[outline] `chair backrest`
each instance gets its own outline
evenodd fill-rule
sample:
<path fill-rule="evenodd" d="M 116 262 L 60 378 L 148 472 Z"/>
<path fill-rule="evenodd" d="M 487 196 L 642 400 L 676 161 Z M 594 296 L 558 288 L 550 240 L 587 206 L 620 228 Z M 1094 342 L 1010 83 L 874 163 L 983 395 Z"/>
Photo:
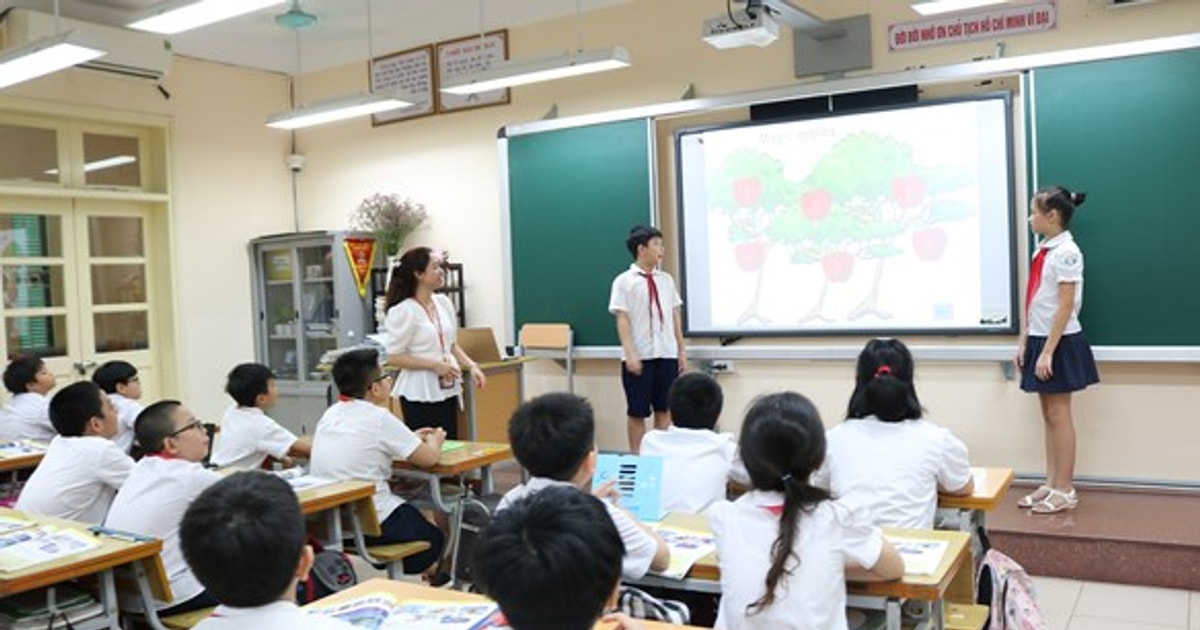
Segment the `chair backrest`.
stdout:
<path fill-rule="evenodd" d="M 554 323 L 544 323 L 542 324 L 524 324 L 520 330 L 520 345 L 525 348 L 546 349 L 569 349 L 572 344 L 572 330 L 568 324 Z"/>

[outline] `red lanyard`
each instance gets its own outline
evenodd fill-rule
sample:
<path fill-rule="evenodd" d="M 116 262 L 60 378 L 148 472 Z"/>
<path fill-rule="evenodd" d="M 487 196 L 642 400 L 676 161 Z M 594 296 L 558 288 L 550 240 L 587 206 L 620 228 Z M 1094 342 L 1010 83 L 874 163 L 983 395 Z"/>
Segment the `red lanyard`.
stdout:
<path fill-rule="evenodd" d="M 440 311 L 434 298 L 432 304 L 437 315 L 436 317 L 422 304 L 414 296 L 413 300 L 418 304 L 435 327 L 437 331 L 439 342 L 439 347 L 444 358 L 447 353 L 442 326 L 440 319 Z"/>

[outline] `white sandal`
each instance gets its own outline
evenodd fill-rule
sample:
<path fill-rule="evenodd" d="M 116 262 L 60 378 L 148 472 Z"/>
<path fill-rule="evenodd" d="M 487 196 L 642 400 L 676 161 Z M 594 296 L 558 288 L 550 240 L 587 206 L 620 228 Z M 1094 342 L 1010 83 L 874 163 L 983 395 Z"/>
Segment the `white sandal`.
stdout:
<path fill-rule="evenodd" d="M 1078 499 L 1075 489 L 1065 492 L 1055 489 L 1050 489 L 1048 494 L 1041 500 L 1037 502 L 1031 507 L 1031 512 L 1039 514 L 1050 514 L 1076 508 L 1078 504 Z"/>
<path fill-rule="evenodd" d="M 1020 508 L 1031 508 L 1036 504 L 1044 500 L 1053 489 L 1047 485 L 1041 485 L 1031 493 L 1018 500 L 1017 505 Z"/>

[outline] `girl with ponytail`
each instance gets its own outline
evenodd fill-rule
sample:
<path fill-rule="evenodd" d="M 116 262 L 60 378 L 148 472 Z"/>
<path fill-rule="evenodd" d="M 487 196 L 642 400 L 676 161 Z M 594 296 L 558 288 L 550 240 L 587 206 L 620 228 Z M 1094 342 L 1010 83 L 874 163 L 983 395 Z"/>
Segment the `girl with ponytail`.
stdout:
<path fill-rule="evenodd" d="M 854 391 L 849 402 L 846 421 L 827 432 L 828 458 L 814 478 L 814 483 L 840 497 L 852 496 L 871 510 L 875 524 L 885 527 L 933 528 L 938 492 L 967 496 L 975 490 L 966 445 L 948 430 L 922 419 L 923 411 L 914 386 L 914 361 L 907 347 L 897 339 L 875 339 L 868 342 L 858 357 Z"/>
<path fill-rule="evenodd" d="M 739 446 L 753 489 L 734 502 L 718 502 L 708 512 L 720 559 L 722 596 L 716 627 L 731 630 L 748 629 L 845 630 L 845 580 L 891 580 L 903 576 L 903 560 L 872 523 L 866 510 L 843 501 L 831 499 L 828 492 L 812 485 L 809 478 L 825 458 L 824 428 L 817 410 L 808 399 L 797 393 L 785 392 L 758 397 L 751 405 L 742 428 Z"/>

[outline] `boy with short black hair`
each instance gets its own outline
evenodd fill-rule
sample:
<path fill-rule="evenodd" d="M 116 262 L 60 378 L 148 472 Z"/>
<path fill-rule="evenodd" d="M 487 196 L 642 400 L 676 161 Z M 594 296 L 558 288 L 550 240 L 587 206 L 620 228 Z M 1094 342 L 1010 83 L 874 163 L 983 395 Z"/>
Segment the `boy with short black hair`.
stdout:
<path fill-rule="evenodd" d="M 475 550 L 474 567 L 477 584 L 481 591 L 496 601 L 513 630 L 589 630 L 615 600 L 625 550 L 621 537 L 601 501 L 572 487 L 550 487 L 514 502 L 498 514 L 484 532 Z M 638 630 L 643 626 L 624 615 L 610 615 L 604 620 L 618 622 L 619 629 Z"/>
<path fill-rule="evenodd" d="M 204 468 L 201 462 L 208 453 L 209 438 L 202 424 L 191 411 L 176 400 L 163 400 L 150 405 L 137 416 L 135 430 L 139 450 L 146 453 L 137 463 L 114 499 L 105 520 L 106 527 L 156 537 L 163 541 L 161 556 L 169 579 L 173 600 L 169 602 L 156 601 L 155 606 L 161 616 L 167 616 L 214 606 L 219 604 L 203 587 L 185 563 L 180 546 L 180 523 L 187 507 L 201 492 L 222 478 L 218 473 Z"/>
<path fill-rule="evenodd" d="M 268 457 L 283 461 L 290 456 L 308 458 L 311 452 L 312 442 L 306 438 L 299 438 L 266 414 L 265 410 L 272 408 L 278 399 L 275 376 L 269 367 L 256 363 L 243 363 L 233 368 L 227 377 L 226 392 L 236 401 L 224 414 L 211 456 L 212 463 L 221 468 L 251 469 L 260 468 Z"/>
<path fill-rule="evenodd" d="M 436 581 L 436 563 L 444 547 L 445 537 L 441 529 L 419 510 L 391 492 L 389 482 L 395 460 L 406 460 L 417 466 L 430 467 L 438 462 L 445 437 L 443 429 L 423 428 L 414 432 L 386 409 L 391 383 L 381 372 L 378 350 L 371 348 L 348 351 L 337 358 L 332 369 L 332 379 L 341 395 L 319 420 L 315 433 L 310 473 L 317 477 L 338 480 L 373 480 L 377 486 L 373 500 L 380 523 L 381 537 L 367 537 L 367 543 L 373 545 L 420 541 L 430 542 L 430 549 L 404 559 L 404 571 L 411 574 L 426 572 L 431 581 Z"/>
<path fill-rule="evenodd" d="M 49 403 L 50 419 L 59 435 L 51 440 L 45 455 L 24 486 L 16 504 L 16 509 L 54 517 L 94 524 L 102 523 L 116 492 L 126 480 L 133 467 L 133 462 L 111 439 L 117 430 L 117 416 L 106 395 L 91 381 L 81 381 L 69 385 L 56 393 Z"/>
<path fill-rule="evenodd" d="M 716 427 L 723 405 L 723 392 L 716 380 L 707 374 L 694 372 L 681 375 L 673 384 L 669 394 L 671 424 L 666 428 L 649 431 L 643 439 L 641 455 L 663 457 L 661 508 L 665 511 L 698 514 L 715 502 L 725 499 L 728 479 L 746 485 L 748 478 L 738 456 L 736 440 L 732 434 L 717 432 Z"/>
<path fill-rule="evenodd" d="M 196 630 L 353 630 L 353 625 L 326 616 L 305 613 L 294 604 L 297 581 L 306 579 L 314 559 L 313 549 L 306 544 L 304 520 L 296 495 L 287 482 L 273 475 L 258 471 L 233 473 L 204 490 L 185 511 L 180 527 L 180 540 L 183 556 L 208 593 L 221 603 L 212 615 L 197 625 Z"/>
<path fill-rule="evenodd" d="M 117 412 L 119 428 L 114 441 L 122 450 L 129 452 L 134 440 L 134 424 L 143 407 L 139 400 L 142 395 L 140 378 L 136 367 L 127 361 L 113 360 L 104 363 L 98 367 L 92 375 L 92 379 L 108 396 Z"/>
<path fill-rule="evenodd" d="M 585 491 L 590 488 L 596 464 L 594 417 L 591 405 L 581 397 L 566 393 L 550 393 L 538 397 L 521 405 L 513 415 L 509 425 L 509 440 L 516 459 L 531 475 L 529 481 L 510 490 L 499 503 L 498 510 L 503 510 L 517 500 L 554 486 L 569 486 Z M 604 505 L 625 546 L 622 573 L 627 579 L 640 579 L 651 569 L 663 571 L 669 564 L 669 549 L 658 535 L 620 507 L 605 500 Z M 597 492 L 607 498 L 615 498 L 616 494 L 610 487 Z"/>
<path fill-rule="evenodd" d="M 27 355 L 20 355 L 13 358 L 3 372 L 4 387 L 14 396 L 0 411 L 0 440 L 30 439 L 48 443 L 57 434 L 49 418 L 48 409 L 49 399 L 48 394 L 56 385 L 55 377 L 40 357 Z"/>
<path fill-rule="evenodd" d="M 622 382 L 627 402 L 627 431 L 631 453 L 638 454 L 645 429 L 645 420 L 653 412 L 655 428 L 665 429 L 669 423 L 667 396 L 669 388 L 676 377 L 686 369 L 686 358 L 680 316 L 681 299 L 671 276 L 658 268 L 664 257 L 663 233 L 652 227 L 639 225 L 632 228 L 625 244 L 634 260 L 629 269 L 617 276 L 612 283 L 609 310 L 615 317 L 618 334 L 622 348 Z"/>

